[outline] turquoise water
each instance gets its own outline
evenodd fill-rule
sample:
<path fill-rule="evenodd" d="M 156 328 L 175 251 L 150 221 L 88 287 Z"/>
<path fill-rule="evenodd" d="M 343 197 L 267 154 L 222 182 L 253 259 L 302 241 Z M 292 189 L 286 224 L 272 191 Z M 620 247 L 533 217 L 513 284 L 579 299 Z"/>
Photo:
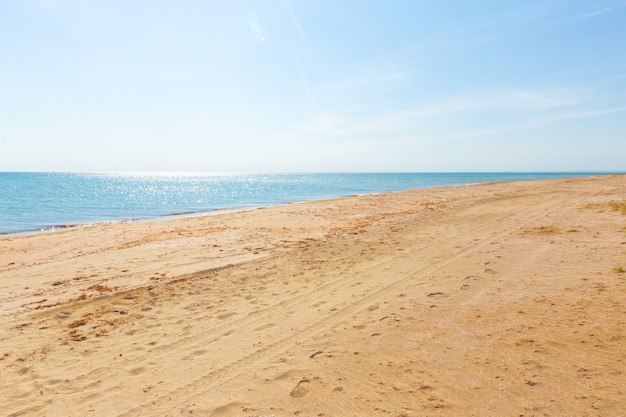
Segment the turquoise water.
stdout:
<path fill-rule="evenodd" d="M 68 225 L 127 220 L 146 220 L 174 214 L 207 213 L 220 210 L 253 208 L 347 196 L 477 183 L 582 177 L 597 175 L 593 173 L 472 173 L 304 174 L 252 174 L 172 173 L 162 174 L 136 173 L 86 174 L 62 173 L 0 173 L 0 233 L 32 232 L 52 230 Z"/>

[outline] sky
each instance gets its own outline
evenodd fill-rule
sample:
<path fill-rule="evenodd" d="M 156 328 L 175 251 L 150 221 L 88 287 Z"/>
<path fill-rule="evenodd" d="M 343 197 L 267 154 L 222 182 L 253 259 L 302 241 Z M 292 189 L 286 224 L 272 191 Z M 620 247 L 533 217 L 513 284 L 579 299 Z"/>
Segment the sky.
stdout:
<path fill-rule="evenodd" d="M 626 0 L 429 1 L 413 0 L 179 0 L 0 0 L 0 171 L 52 171 L 75 172 L 128 171 L 275 172 L 626 171 Z"/>

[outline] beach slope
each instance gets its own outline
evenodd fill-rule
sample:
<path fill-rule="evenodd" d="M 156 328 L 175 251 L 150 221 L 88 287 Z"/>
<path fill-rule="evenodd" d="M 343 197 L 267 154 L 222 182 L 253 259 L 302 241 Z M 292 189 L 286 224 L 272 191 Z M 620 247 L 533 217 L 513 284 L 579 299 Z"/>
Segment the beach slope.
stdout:
<path fill-rule="evenodd" d="M 96 416 L 190 415 L 213 416 L 542 416 L 546 415 L 621 416 L 626 403 L 626 176 L 609 176 L 586 179 L 486 184 L 302 203 L 229 214 L 139 223 L 103 224 L 49 234 L 0 238 L 0 409 L 3 415 Z"/>

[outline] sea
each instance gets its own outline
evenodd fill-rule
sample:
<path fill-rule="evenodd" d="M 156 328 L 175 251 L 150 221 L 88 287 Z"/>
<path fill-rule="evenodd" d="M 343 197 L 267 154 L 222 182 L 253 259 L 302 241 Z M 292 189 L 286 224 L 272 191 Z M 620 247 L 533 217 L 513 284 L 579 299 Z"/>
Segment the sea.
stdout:
<path fill-rule="evenodd" d="M 0 236 L 49 232 L 101 222 L 142 221 L 179 216 L 199 216 L 229 211 L 274 206 L 283 204 L 343 197 L 478 183 L 557 179 L 588 177 L 610 173 L 354 173 L 286 173 L 262 174 L 240 173 L 40 173 L 0 172 Z"/>

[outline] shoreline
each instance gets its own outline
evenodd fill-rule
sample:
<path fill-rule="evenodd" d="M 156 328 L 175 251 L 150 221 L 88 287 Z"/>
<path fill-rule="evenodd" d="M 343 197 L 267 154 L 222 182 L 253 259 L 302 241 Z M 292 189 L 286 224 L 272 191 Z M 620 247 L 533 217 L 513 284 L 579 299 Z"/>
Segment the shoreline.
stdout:
<path fill-rule="evenodd" d="M 378 191 L 358 193 L 347 192 L 340 195 L 331 194 L 318 198 L 286 201 L 261 204 L 256 204 L 252 201 L 238 206 L 213 208 L 179 212 L 175 211 L 169 213 L 153 215 L 135 215 L 130 217 L 104 216 L 99 220 L 89 221 L 79 221 L 81 215 L 77 215 L 66 223 L 61 223 L 33 226 L 29 228 L 14 230 L 0 230 L 0 239 L 9 236 L 18 236 L 43 233 L 51 233 L 74 228 L 90 227 L 95 224 L 106 223 L 135 222 L 158 221 L 172 217 L 185 216 L 199 216 L 212 215 L 216 212 L 226 212 L 270 207 L 301 202 L 323 201 L 327 199 L 346 198 L 353 196 L 358 196 L 382 194 L 390 192 L 398 192 L 454 186 L 458 186 L 493 183 L 494 181 L 480 181 L 460 184 L 456 183 L 448 185 L 434 185 L 422 187 L 384 191 Z M 555 179 L 580 178 L 589 178 L 599 176 L 624 175 L 623 173 L 613 172 L 523 172 L 517 173 L 513 172 L 493 173 L 484 172 L 482 173 L 429 173 L 433 175 L 476 175 L 480 176 L 499 175 L 524 175 L 533 176 L 551 175 L 562 176 Z M 59 175 L 95 176 L 120 175 L 128 175 L 132 173 L 39 173 L 33 172 L 31 173 L 4 173 L 8 174 Z M 542 179 L 531 178 L 513 180 L 495 181 L 500 182 L 551 180 L 556 178 Z M 208 175 L 200 173 L 193 175 L 185 172 L 178 175 L 172 173 L 173 177 L 188 176 L 192 178 Z M 417 173 L 404 173 L 399 175 L 430 175 Z M 313 175 L 353 175 L 352 174 L 310 174 Z M 146 176 L 151 177 L 155 174 L 146 173 L 138 177 Z M 361 175 L 377 175 L 364 173 Z M 396 175 L 392 173 L 380 175 Z M 292 174 L 296 176 L 305 174 Z M 211 175 L 212 179 L 217 175 Z M 237 176 L 245 175 L 241 173 Z M 158 176 L 166 178 L 168 176 Z"/>
<path fill-rule="evenodd" d="M 188 414 L 224 416 L 317 415 L 563 415 L 618 416 L 625 407 L 622 382 L 626 367 L 622 341 L 626 338 L 626 222 L 626 175 L 614 175 L 575 179 L 492 183 L 377 194 L 267 207 L 219 215 L 111 224 L 1 239 L 0 264 L 0 340 L 1 408 L 14 415 L 147 415 Z"/>
<path fill-rule="evenodd" d="M 74 230 L 100 226 L 101 225 L 110 225 L 136 223 L 144 223 L 164 221 L 188 218 L 211 216 L 259 209 L 264 207 L 249 207 L 251 208 L 216 209 L 208 211 L 188 212 L 175 213 L 154 217 L 126 219 L 105 221 L 98 221 L 82 223 L 55 225 L 32 229 L 19 231 L 5 232 L 0 232 L 0 240 L 6 238 L 64 232 Z"/>

